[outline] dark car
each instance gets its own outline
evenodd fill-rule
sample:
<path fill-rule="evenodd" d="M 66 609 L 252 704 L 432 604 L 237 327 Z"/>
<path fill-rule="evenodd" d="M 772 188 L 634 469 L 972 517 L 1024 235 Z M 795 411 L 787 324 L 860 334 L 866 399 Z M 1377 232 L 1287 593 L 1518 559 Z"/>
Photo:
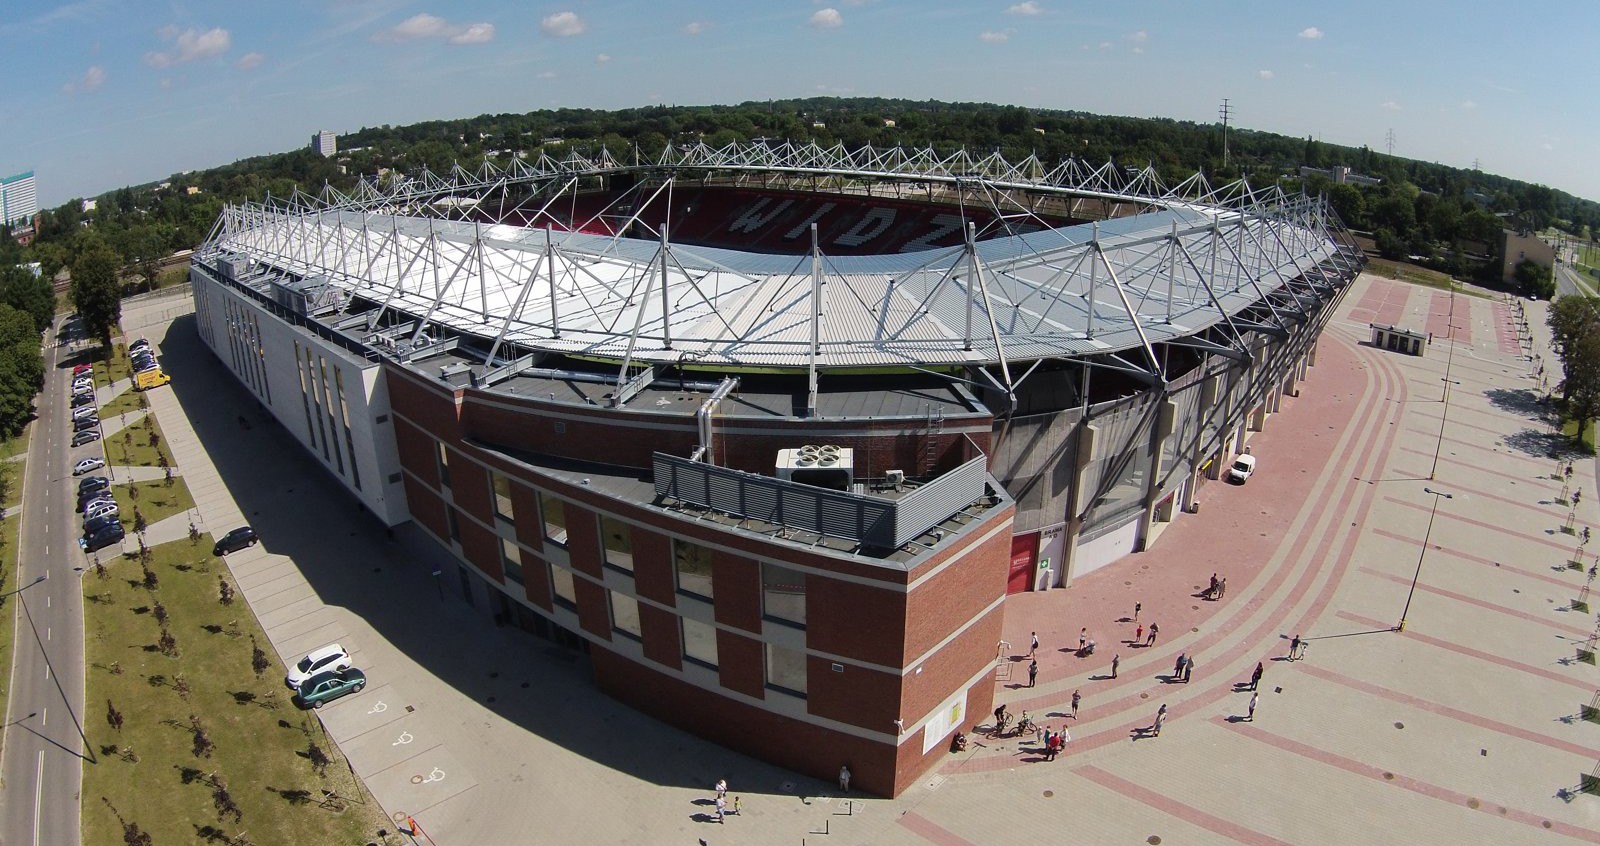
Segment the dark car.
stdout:
<path fill-rule="evenodd" d="M 79 495 L 77 503 L 77 511 L 81 512 L 85 511 L 90 504 L 101 501 L 115 501 L 114 497 L 108 489 L 104 488 L 84 493 Z"/>
<path fill-rule="evenodd" d="M 120 523 L 114 523 L 103 527 L 80 540 L 80 546 L 87 552 L 92 552 L 122 541 L 125 536 L 125 531 Z"/>
<path fill-rule="evenodd" d="M 99 418 L 91 415 L 90 417 L 74 420 L 74 431 L 78 432 L 97 427 L 101 422 Z"/>
<path fill-rule="evenodd" d="M 326 703 L 347 694 L 360 691 L 365 685 L 367 680 L 363 672 L 356 668 L 352 667 L 344 670 L 317 674 L 308 679 L 300 685 L 297 696 L 302 704 L 314 708 L 319 708 Z"/>
<path fill-rule="evenodd" d="M 101 476 L 90 476 L 80 480 L 77 493 L 81 495 L 92 491 L 104 489 L 109 487 L 110 481 L 107 477 Z"/>
<path fill-rule="evenodd" d="M 219 556 L 255 545 L 260 540 L 252 528 L 245 526 L 230 531 L 216 542 L 212 554 Z"/>
<path fill-rule="evenodd" d="M 93 393 L 81 393 L 73 396 L 71 403 L 71 407 L 75 409 L 94 403 L 95 398 Z"/>
<path fill-rule="evenodd" d="M 116 525 L 121 526 L 120 521 L 116 515 L 109 515 L 88 520 L 84 524 L 84 534 L 86 537 L 94 534 L 110 526 Z"/>
<path fill-rule="evenodd" d="M 95 429 L 86 429 L 75 434 L 70 445 L 74 447 L 79 447 L 95 441 L 100 438 L 100 432 Z"/>

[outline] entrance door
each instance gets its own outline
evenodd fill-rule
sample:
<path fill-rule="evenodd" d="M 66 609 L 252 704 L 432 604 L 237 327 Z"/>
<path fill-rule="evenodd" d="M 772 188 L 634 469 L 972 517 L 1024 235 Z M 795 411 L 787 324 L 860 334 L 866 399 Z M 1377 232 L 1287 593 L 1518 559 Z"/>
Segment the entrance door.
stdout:
<path fill-rule="evenodd" d="M 1039 536 L 1036 531 L 1020 535 L 1014 535 L 1013 540 L 1007 586 L 1007 594 L 1021 593 L 1030 590 L 1034 575 L 1034 567 Z"/>

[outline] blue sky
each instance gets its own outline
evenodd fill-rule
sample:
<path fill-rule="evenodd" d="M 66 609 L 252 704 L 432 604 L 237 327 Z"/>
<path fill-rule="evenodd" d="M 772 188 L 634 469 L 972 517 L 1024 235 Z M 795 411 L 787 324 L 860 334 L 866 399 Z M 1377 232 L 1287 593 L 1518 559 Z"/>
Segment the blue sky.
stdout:
<path fill-rule="evenodd" d="M 150 0 L 4 0 L 0 16 L 0 174 L 35 170 L 43 205 L 306 144 L 313 132 L 563 106 L 609 108 L 654 104 L 703 104 L 828 94 L 982 101 L 1212 122 L 1222 97 L 1231 99 L 1239 126 L 1381 149 L 1392 128 L 1396 154 L 1509 175 L 1600 200 L 1600 125 L 1591 90 L 1600 77 L 1600 4 L 1585 0 L 1524 4 L 1396 1 L 1339 3 L 1013 0 L 758 0 L 697 2 L 316 0 L 161 2 Z"/>

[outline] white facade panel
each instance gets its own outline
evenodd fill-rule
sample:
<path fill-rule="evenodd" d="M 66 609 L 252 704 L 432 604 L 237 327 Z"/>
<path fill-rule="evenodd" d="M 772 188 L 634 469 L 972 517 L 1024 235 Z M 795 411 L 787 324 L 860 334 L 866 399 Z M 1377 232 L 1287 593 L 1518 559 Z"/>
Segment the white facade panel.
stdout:
<path fill-rule="evenodd" d="M 355 357 L 344 348 L 277 316 L 251 297 L 213 278 L 197 265 L 191 271 L 200 337 L 247 390 L 354 496 L 388 526 L 409 520 L 385 382 L 378 362 Z"/>

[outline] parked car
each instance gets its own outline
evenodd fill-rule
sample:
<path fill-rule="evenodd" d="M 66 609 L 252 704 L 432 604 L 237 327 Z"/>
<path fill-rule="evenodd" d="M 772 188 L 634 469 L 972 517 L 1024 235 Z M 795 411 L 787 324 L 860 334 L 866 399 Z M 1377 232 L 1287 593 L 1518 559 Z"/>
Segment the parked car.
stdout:
<path fill-rule="evenodd" d="M 327 702 L 332 701 L 347 694 L 357 692 L 364 688 L 367 680 L 363 672 L 356 668 L 352 667 L 341 671 L 322 673 L 312 677 L 299 687 L 297 697 L 303 705 L 318 709 Z"/>
<path fill-rule="evenodd" d="M 84 521 L 84 536 L 86 537 L 100 531 L 108 526 L 115 525 L 120 525 L 120 521 L 116 515 L 108 515 Z"/>
<path fill-rule="evenodd" d="M 82 475 L 105 466 L 105 461 L 99 457 L 90 457 L 78 461 L 74 466 L 73 475 L 76 476 Z"/>
<path fill-rule="evenodd" d="M 102 488 L 90 491 L 79 495 L 77 503 L 77 511 L 82 512 L 86 511 L 91 505 L 104 501 L 116 501 L 110 490 Z"/>
<path fill-rule="evenodd" d="M 255 545 L 260 540 L 252 528 L 244 525 L 229 532 L 217 541 L 213 550 L 213 554 L 219 556 Z"/>
<path fill-rule="evenodd" d="M 74 447 L 82 446 L 97 441 L 100 437 L 100 433 L 98 429 L 86 429 L 76 433 L 73 438 L 71 444 Z"/>
<path fill-rule="evenodd" d="M 97 410 L 93 407 L 81 407 L 72 411 L 72 417 L 75 421 L 95 416 Z"/>
<path fill-rule="evenodd" d="M 72 390 L 74 394 L 88 394 L 92 395 L 94 392 L 94 386 L 92 380 L 80 380 L 74 382 L 72 386 Z"/>
<path fill-rule="evenodd" d="M 75 409 L 87 405 L 93 404 L 95 400 L 93 391 L 74 394 L 71 401 L 71 406 Z"/>
<path fill-rule="evenodd" d="M 75 432 L 79 432 L 99 426 L 101 420 L 96 416 L 92 415 L 74 419 L 73 424 Z"/>
<path fill-rule="evenodd" d="M 87 374 L 92 373 L 92 364 L 85 363 L 74 366 L 73 371 L 73 377 L 81 376 Z"/>
<path fill-rule="evenodd" d="M 87 552 L 92 552 L 122 541 L 125 536 L 125 530 L 120 523 L 114 522 L 90 534 L 86 534 L 79 542 L 80 546 Z"/>
<path fill-rule="evenodd" d="M 286 685 L 293 690 L 298 690 L 309 678 L 323 673 L 347 669 L 353 665 L 348 653 L 339 644 L 335 643 L 311 651 L 290 668 L 285 678 Z"/>
<path fill-rule="evenodd" d="M 84 513 L 85 521 L 101 517 L 110 516 L 115 516 L 119 514 L 119 507 L 114 500 L 108 500 L 104 501 L 99 501 L 91 505 L 87 505 Z"/>
<path fill-rule="evenodd" d="M 152 370 L 159 369 L 159 365 L 152 357 L 134 362 L 134 373 L 142 373 Z"/>
<path fill-rule="evenodd" d="M 1239 484 L 1244 484 L 1253 473 L 1256 466 L 1256 458 L 1248 453 L 1238 456 L 1228 472 L 1229 481 Z"/>
<path fill-rule="evenodd" d="M 104 489 L 109 487 L 110 481 L 107 477 L 101 476 L 91 476 L 79 480 L 77 493 L 80 495 L 96 490 Z"/>
<path fill-rule="evenodd" d="M 130 352 L 141 350 L 146 350 L 150 348 L 150 342 L 144 338 L 139 338 L 130 343 L 128 348 Z"/>

